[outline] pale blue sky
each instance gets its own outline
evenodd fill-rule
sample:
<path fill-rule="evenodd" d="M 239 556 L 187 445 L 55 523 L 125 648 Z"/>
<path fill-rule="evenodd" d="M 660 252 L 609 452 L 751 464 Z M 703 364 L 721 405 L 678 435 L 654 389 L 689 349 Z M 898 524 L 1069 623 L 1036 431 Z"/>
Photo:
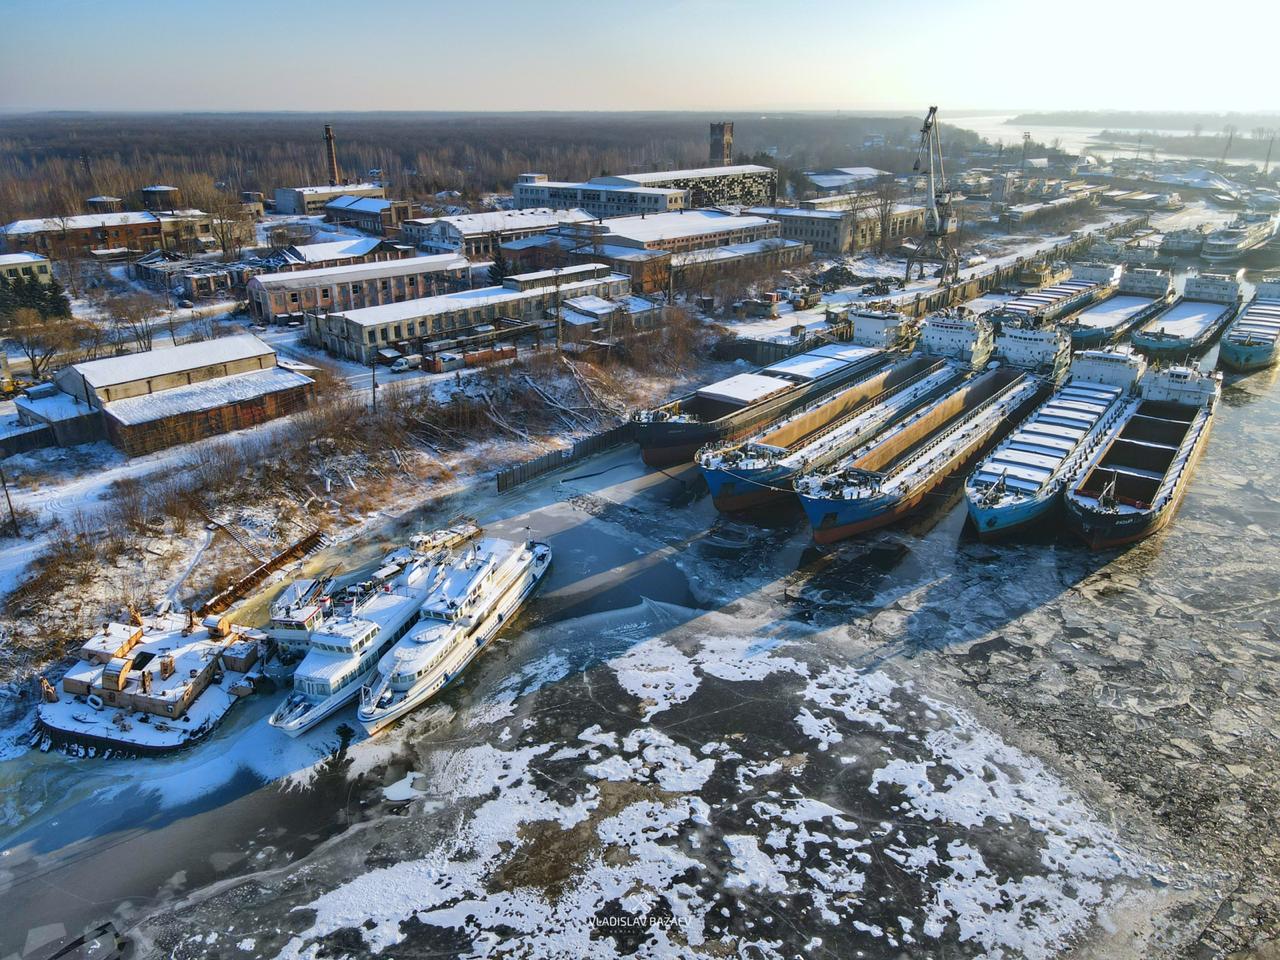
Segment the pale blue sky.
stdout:
<path fill-rule="evenodd" d="M 200 110 L 434 110 L 905 109 L 936 102 L 949 112 L 977 108 L 1136 108 L 1202 110 L 1280 110 L 1280 84 L 1275 81 L 1280 4 L 1273 0 L 1135 2 L 1131 0 L 923 0 L 895 3 L 854 0 L 549 0 L 450 2 L 427 0 L 0 0 L 0 110 L 89 109 Z"/>

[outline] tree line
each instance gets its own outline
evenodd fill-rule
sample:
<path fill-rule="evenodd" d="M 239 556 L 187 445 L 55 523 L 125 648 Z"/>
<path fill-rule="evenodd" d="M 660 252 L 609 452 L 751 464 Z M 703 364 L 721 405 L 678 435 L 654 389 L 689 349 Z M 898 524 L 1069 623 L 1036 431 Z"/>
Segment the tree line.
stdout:
<path fill-rule="evenodd" d="M 327 183 L 328 176 L 322 140 L 323 123 L 333 121 L 338 139 L 338 157 L 344 180 L 373 176 L 388 182 L 392 196 L 421 202 L 444 190 L 460 190 L 465 203 L 489 192 L 506 192 L 519 174 L 533 169 L 567 181 L 634 171 L 706 166 L 708 159 L 708 120 L 723 118 L 704 114 L 376 114 L 261 114 L 136 115 L 132 114 L 23 115 L 0 118 L 0 221 L 85 211 L 84 199 L 96 195 L 118 196 L 135 207 L 141 186 L 161 183 L 180 187 L 185 203 L 209 209 L 217 195 L 238 198 L 240 191 L 261 191 L 269 197 L 276 187 Z M 903 173 L 910 167 L 920 122 L 918 118 L 785 114 L 737 121 L 734 156 L 761 159 L 785 172 L 863 164 Z M 950 155 L 960 155 L 980 143 L 975 133 L 946 127 Z"/>

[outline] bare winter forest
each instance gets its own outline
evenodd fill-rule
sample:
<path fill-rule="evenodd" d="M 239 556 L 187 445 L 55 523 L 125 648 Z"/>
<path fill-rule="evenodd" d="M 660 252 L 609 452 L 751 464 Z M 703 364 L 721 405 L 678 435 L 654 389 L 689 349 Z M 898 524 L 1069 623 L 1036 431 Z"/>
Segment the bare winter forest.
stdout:
<path fill-rule="evenodd" d="M 333 122 L 338 138 L 338 157 L 344 176 L 354 178 L 377 170 L 398 198 L 423 199 L 440 190 L 457 190 L 467 196 L 509 189 L 516 175 L 533 169 L 566 180 L 603 174 L 706 165 L 708 120 L 727 118 L 695 113 L 627 114 L 505 114 L 373 113 L 337 114 L 98 114 L 58 113 L 0 116 L 0 223 L 21 217 L 62 214 L 82 209 L 84 198 L 98 193 L 130 198 L 144 185 L 160 182 L 179 186 L 190 201 L 208 196 L 210 189 L 273 191 L 275 187 L 326 182 L 321 139 L 323 123 Z M 735 155 L 779 167 L 784 181 L 804 170 L 863 164 L 902 173 L 911 166 L 920 118 L 783 114 L 735 117 Z M 971 132 L 946 128 L 948 156 L 960 156 L 979 141 Z M 863 146 L 873 136 L 877 146 Z"/>

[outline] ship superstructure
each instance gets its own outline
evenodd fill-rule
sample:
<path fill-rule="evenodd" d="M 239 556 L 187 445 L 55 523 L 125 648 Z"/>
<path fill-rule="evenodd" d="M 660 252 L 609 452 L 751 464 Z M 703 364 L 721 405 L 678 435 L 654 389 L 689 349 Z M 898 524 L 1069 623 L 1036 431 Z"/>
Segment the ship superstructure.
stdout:
<path fill-rule="evenodd" d="M 542 580 L 551 563 L 551 550 L 546 544 L 527 541 L 516 542 L 494 538 L 472 540 L 439 561 L 430 594 L 422 604 L 419 623 L 381 658 L 373 681 L 362 688 L 358 719 L 370 734 L 376 733 L 430 700 L 462 675 L 471 662 L 511 619 Z"/>
<path fill-rule="evenodd" d="M 959 360 L 975 369 L 982 368 L 990 358 L 994 345 L 994 333 L 992 325 L 988 319 L 963 308 L 950 308 L 927 315 L 922 323 L 917 348 L 922 353 L 929 356 Z"/>
<path fill-rule="evenodd" d="M 480 535 L 482 529 L 472 521 L 464 519 L 445 529 L 415 536 L 408 545 L 388 554 L 369 577 L 351 585 L 334 597 L 314 598 L 323 602 L 294 608 L 286 616 L 309 623 L 305 654 L 293 673 L 293 691 L 268 720 L 291 736 L 297 736 L 353 700 L 380 660 L 418 621 L 419 609 L 436 585 L 450 550 Z M 313 605 L 327 611 L 317 617 L 310 611 Z"/>
<path fill-rule="evenodd" d="M 1214 231 L 1205 238 L 1200 253 L 1201 257 L 1211 263 L 1230 263 L 1239 260 L 1249 253 L 1271 242 L 1275 237 L 1280 226 L 1280 213 L 1270 212 L 1251 212 L 1242 214 L 1225 227 Z"/>

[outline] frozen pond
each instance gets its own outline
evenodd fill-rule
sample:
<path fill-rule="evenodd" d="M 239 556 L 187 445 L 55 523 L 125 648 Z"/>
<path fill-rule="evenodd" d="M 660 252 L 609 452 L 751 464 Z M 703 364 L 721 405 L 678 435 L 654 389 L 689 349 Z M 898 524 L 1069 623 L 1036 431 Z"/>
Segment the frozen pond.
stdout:
<path fill-rule="evenodd" d="M 918 518 L 826 553 L 813 550 L 800 510 L 787 504 L 734 529 L 744 550 L 705 542 L 720 521 L 693 468 L 649 473 L 631 449 L 606 455 L 499 498 L 487 488 L 433 507 L 432 520 L 470 510 L 496 535 L 535 536 L 556 550 L 549 580 L 515 630 L 476 663 L 464 684 L 395 730 L 328 760 L 349 710 L 298 742 L 265 726 L 272 698 L 251 698 L 212 740 L 172 759 L 104 762 L 25 752 L 0 763 L 4 829 L 0 844 L 0 957 L 104 918 L 130 929 L 145 955 L 187 957 L 451 956 L 1054 957 L 1080 943 L 1088 956 L 1166 956 L 1183 946 L 1204 956 L 1264 919 L 1276 900 L 1276 617 L 1280 585 L 1280 459 L 1273 371 L 1229 384 L 1212 440 L 1181 514 L 1167 532 L 1125 553 L 1091 554 L 1053 533 L 1003 546 L 980 545 L 966 533 L 958 497 L 939 498 Z"/>

